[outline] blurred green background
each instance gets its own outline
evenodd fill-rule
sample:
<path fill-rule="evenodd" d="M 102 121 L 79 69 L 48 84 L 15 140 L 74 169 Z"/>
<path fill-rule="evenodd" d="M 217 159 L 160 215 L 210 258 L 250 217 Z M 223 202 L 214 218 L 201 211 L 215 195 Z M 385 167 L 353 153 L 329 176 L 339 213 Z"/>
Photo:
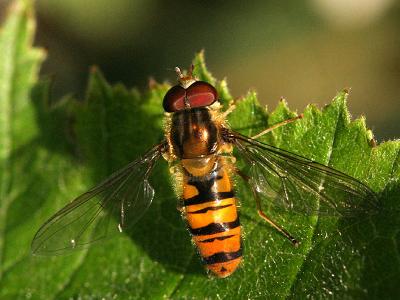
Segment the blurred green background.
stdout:
<path fill-rule="evenodd" d="M 367 125 L 373 129 L 376 137 L 379 141 L 400 136 L 400 12 L 400 2 L 393 0 L 352 0 L 264 1 L 192 1 L 94 0 L 80 1 L 76 0 L 62 1 L 38 0 L 36 4 L 38 19 L 37 45 L 47 48 L 48 58 L 42 69 L 42 75 L 52 75 L 54 83 L 52 98 L 56 99 L 66 94 L 83 95 L 90 65 L 98 65 L 109 81 L 145 88 L 150 77 L 160 81 L 167 79 L 172 83 L 175 79 L 174 66 L 187 67 L 196 52 L 204 48 L 208 65 L 218 79 L 227 77 L 233 95 L 238 98 L 250 88 L 258 91 L 261 102 L 273 108 L 281 97 L 287 98 L 289 106 L 300 111 L 309 103 L 326 104 L 342 88 L 351 88 L 349 107 L 354 116 L 367 115 Z M 1 13 L 9 1 L 0 0 Z"/>

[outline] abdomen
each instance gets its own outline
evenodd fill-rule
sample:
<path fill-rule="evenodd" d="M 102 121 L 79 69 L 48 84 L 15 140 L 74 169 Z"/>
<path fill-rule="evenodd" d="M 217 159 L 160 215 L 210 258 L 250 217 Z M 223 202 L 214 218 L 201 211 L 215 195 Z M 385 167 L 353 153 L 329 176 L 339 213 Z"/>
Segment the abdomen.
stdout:
<path fill-rule="evenodd" d="M 222 159 L 218 158 L 212 171 L 205 174 L 194 176 L 184 168 L 185 171 L 183 183 L 183 198 L 185 209 L 185 213 L 189 230 L 192 234 L 192 238 L 206 267 L 219 277 L 227 277 L 237 268 L 242 258 L 241 235 L 241 229 L 234 195 L 232 182 L 228 174 L 227 170 L 222 163 Z M 186 159 L 185 166 L 190 165 L 191 161 Z M 193 160 L 194 165 L 198 164 L 198 158 L 197 161 Z"/>

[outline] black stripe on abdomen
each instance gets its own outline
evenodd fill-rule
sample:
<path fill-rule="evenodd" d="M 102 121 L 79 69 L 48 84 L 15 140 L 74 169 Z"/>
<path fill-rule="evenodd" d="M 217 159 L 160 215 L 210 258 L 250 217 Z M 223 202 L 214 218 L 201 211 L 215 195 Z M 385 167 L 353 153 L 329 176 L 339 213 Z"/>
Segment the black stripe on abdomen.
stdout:
<path fill-rule="evenodd" d="M 237 235 L 228 235 L 226 236 L 222 236 L 208 239 L 197 241 L 200 243 L 211 243 L 215 241 L 216 240 L 222 241 L 223 240 L 231 238 Z"/>
<path fill-rule="evenodd" d="M 231 222 L 221 223 L 212 223 L 206 226 L 194 229 L 189 226 L 189 231 L 190 229 L 191 234 L 198 236 L 199 235 L 209 235 L 227 231 L 227 230 L 235 228 L 241 225 L 240 224 L 239 218 L 236 218 L 236 220 Z"/>
<path fill-rule="evenodd" d="M 234 193 L 233 191 L 223 192 L 218 192 L 216 193 L 209 190 L 209 191 L 206 192 L 202 191 L 197 195 L 193 197 L 184 200 L 184 205 L 187 206 L 200 204 L 217 200 L 221 200 L 225 199 L 232 198 L 234 197 Z"/>
<path fill-rule="evenodd" d="M 209 211 L 215 211 L 229 207 L 233 205 L 234 204 L 226 204 L 228 205 L 215 206 L 211 206 L 198 210 L 191 212 L 187 212 L 187 214 L 200 214 L 207 213 Z"/>
<path fill-rule="evenodd" d="M 242 256 L 242 246 L 238 251 L 234 252 L 219 252 L 207 257 L 204 257 L 202 258 L 204 263 L 209 265 L 210 264 L 220 263 L 227 262 L 233 260 Z"/>

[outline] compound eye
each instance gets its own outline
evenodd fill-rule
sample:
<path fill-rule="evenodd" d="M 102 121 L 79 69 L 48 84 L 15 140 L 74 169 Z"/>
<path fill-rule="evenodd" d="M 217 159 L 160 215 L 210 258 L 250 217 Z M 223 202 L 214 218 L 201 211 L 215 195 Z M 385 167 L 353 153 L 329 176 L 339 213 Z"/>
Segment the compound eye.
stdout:
<path fill-rule="evenodd" d="M 163 107 L 166 112 L 174 112 L 185 109 L 185 101 L 184 101 L 186 94 L 186 90 L 182 87 L 180 85 L 176 85 L 169 90 L 168 91 L 164 97 L 163 102 Z"/>
<path fill-rule="evenodd" d="M 218 94 L 215 88 L 210 84 L 206 82 L 202 81 L 197 81 L 188 87 L 186 91 L 186 95 L 191 108 L 208 106 L 212 104 L 217 100 L 218 96 Z"/>

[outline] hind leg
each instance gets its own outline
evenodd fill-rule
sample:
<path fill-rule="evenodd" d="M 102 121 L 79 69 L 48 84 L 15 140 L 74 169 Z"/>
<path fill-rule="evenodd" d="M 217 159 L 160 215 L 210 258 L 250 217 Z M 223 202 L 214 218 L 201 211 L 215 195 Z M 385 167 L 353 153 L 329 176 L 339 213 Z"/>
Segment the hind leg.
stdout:
<path fill-rule="evenodd" d="M 256 201 L 257 210 L 260 217 L 262 218 L 269 224 L 285 237 L 296 247 L 300 244 L 298 240 L 291 235 L 288 231 L 281 227 L 272 220 L 262 211 L 261 200 L 257 192 L 253 186 L 249 183 L 250 178 L 240 170 L 236 170 L 236 173 L 243 178 L 245 182 L 249 185 L 253 193 L 254 197 Z"/>

